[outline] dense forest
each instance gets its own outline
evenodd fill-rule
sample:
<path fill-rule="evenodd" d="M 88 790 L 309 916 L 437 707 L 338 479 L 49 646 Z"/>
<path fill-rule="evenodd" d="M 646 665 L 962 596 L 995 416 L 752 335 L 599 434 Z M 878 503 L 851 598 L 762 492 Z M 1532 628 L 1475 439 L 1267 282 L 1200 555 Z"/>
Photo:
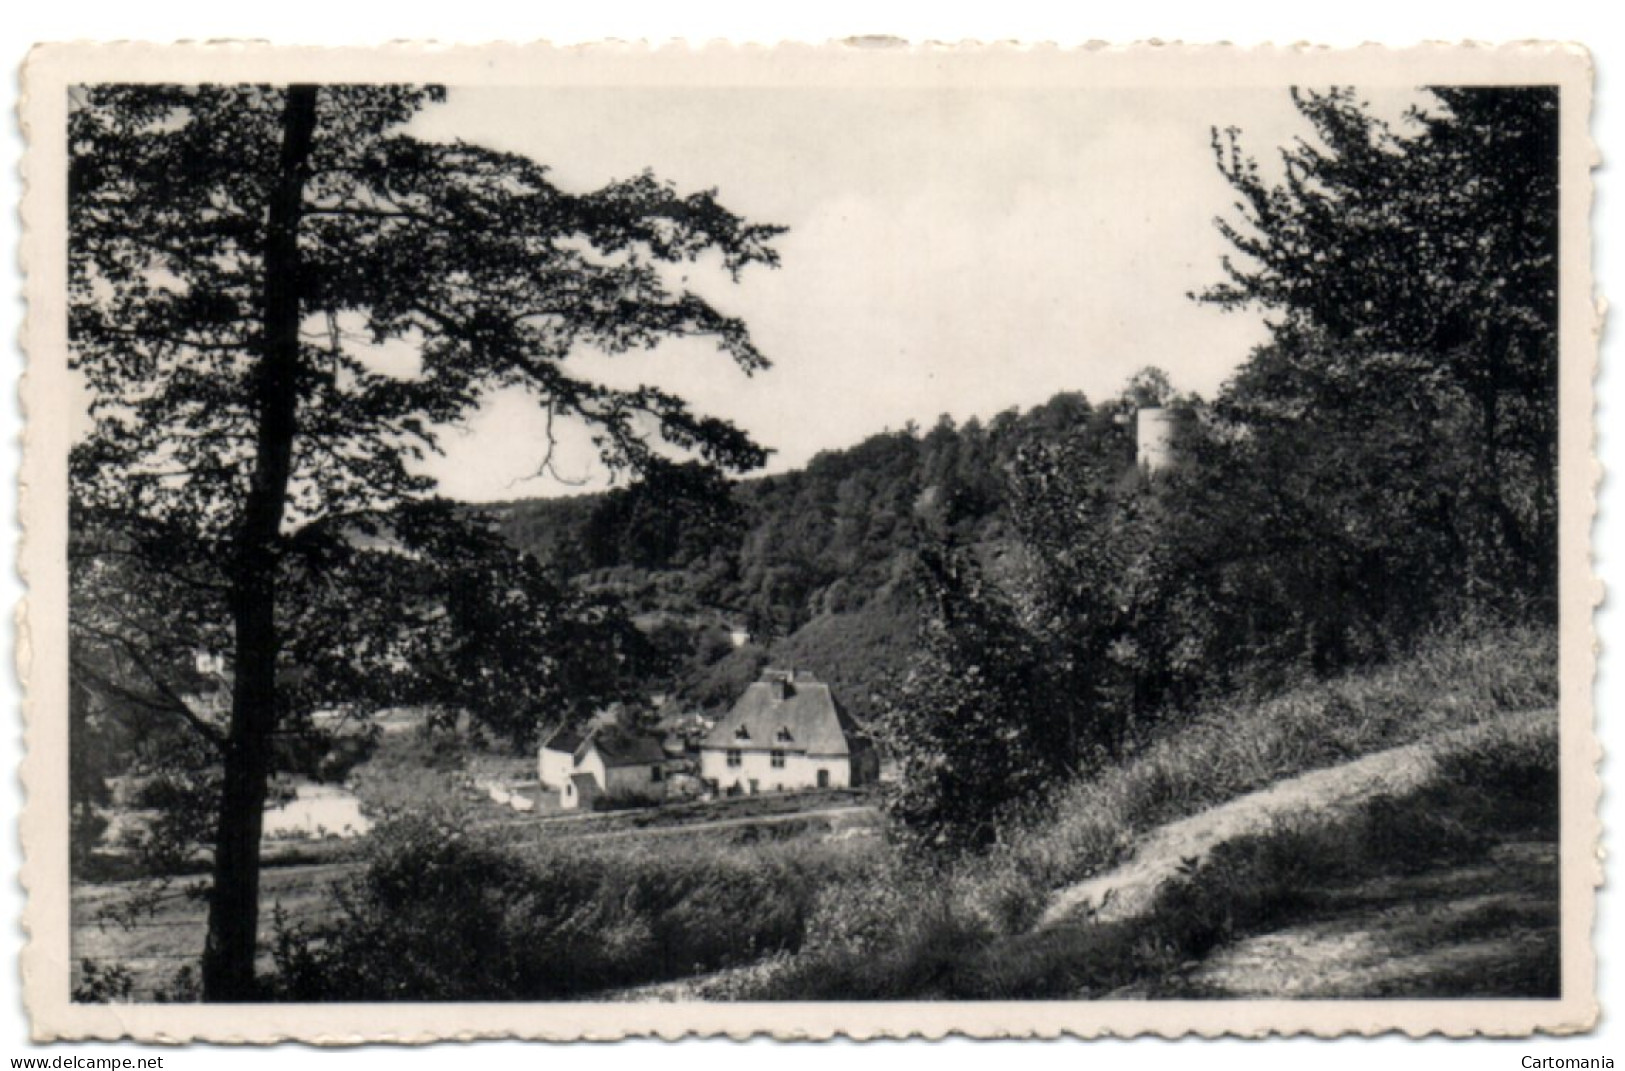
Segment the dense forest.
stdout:
<path fill-rule="evenodd" d="M 811 668 L 836 684 L 845 702 L 865 720 L 877 712 L 878 697 L 900 681 L 917 637 L 920 600 L 915 565 L 921 549 L 944 544 L 962 548 L 996 572 L 1010 573 L 1020 554 L 1010 526 L 1010 477 L 1021 457 L 1038 449 L 1076 448 L 1126 471 L 1133 467 L 1133 417 L 1136 406 L 1167 392 L 1165 376 L 1152 370 L 1111 402 L 1094 406 L 1079 393 L 1061 393 L 1037 408 L 957 423 L 945 414 L 930 431 L 913 427 L 877 434 L 850 448 L 820 453 L 805 469 L 730 484 L 707 480 L 700 469 L 678 470 L 664 479 L 588 496 L 511 502 L 489 508 L 501 532 L 580 589 L 617 599 L 635 616 L 663 658 L 649 686 L 707 707 L 726 706 L 769 658 Z M 737 650 L 729 635 L 736 629 L 750 636 Z"/>

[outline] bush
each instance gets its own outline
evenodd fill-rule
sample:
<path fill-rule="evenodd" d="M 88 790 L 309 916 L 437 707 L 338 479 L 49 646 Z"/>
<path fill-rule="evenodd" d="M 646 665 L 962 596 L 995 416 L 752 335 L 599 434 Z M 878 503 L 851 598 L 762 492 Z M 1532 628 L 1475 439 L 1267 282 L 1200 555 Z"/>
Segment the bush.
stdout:
<path fill-rule="evenodd" d="M 135 977 L 130 969 L 120 964 L 103 964 L 88 958 L 81 960 L 80 980 L 72 989 L 72 1001 L 80 1003 L 98 1003 L 125 1002 L 131 999 Z"/>
<path fill-rule="evenodd" d="M 593 798 L 591 808 L 595 812 L 611 813 L 632 810 L 650 809 L 659 806 L 660 801 L 649 797 L 617 789 L 603 793 Z"/>
<path fill-rule="evenodd" d="M 920 552 L 920 589 L 930 605 L 921 623 L 920 647 L 903 681 L 871 727 L 898 764 L 899 776 L 885 796 L 885 811 L 918 847 L 946 855 L 985 849 L 996 840 L 999 824 L 1071 771 L 1071 689 L 1035 633 L 1024 624 L 1016 606 L 984 578 L 975 562 L 962 554 Z"/>
<path fill-rule="evenodd" d="M 965 975 L 994 936 L 973 919 L 957 911 L 940 889 L 912 897 L 901 911 L 884 911 L 866 918 L 861 938 L 849 933 L 839 940 L 814 946 L 786 963 L 739 997 L 754 1000 L 884 1000 L 949 998 L 961 995 L 968 987 Z"/>
<path fill-rule="evenodd" d="M 367 761 L 355 768 L 352 779 L 354 790 L 365 812 L 373 816 L 400 814 L 425 806 L 436 808 L 452 808 L 461 797 L 456 787 L 464 771 L 467 757 L 463 742 L 453 733 L 429 731 L 426 726 L 409 732 L 381 735 Z"/>

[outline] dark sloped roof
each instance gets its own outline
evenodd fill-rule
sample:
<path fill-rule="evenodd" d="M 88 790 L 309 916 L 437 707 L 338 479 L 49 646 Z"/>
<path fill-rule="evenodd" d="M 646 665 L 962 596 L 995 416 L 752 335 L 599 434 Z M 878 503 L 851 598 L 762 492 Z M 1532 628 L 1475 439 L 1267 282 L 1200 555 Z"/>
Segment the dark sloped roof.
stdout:
<path fill-rule="evenodd" d="M 607 768 L 612 767 L 655 764 L 664 762 L 665 754 L 659 737 L 638 734 L 601 731 L 592 735 L 588 743 L 598 749 Z"/>
<path fill-rule="evenodd" d="M 576 728 L 565 727 L 559 729 L 546 739 L 543 745 L 545 750 L 569 753 L 573 755 L 585 740 L 585 734 Z"/>
<path fill-rule="evenodd" d="M 828 685 L 801 671 L 792 676 L 781 671 L 767 670 L 763 680 L 752 683 L 730 711 L 704 739 L 705 748 L 781 749 L 828 755 L 849 755 L 861 741 L 861 732 L 854 720 L 840 707 Z"/>

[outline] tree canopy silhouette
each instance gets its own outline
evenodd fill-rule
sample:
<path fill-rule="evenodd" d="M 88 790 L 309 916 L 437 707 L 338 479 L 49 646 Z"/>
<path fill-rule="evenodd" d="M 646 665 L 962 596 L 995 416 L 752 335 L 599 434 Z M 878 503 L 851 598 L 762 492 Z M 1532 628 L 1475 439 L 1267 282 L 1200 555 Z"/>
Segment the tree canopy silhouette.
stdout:
<path fill-rule="evenodd" d="M 1267 439 L 1301 429 L 1288 452 L 1310 449 L 1339 429 L 1370 441 L 1370 456 L 1335 462 L 1369 494 L 1399 504 L 1454 560 L 1450 570 L 1480 599 L 1555 608 L 1557 511 L 1558 265 L 1558 90 L 1554 87 L 1436 87 L 1405 129 L 1393 129 L 1348 89 L 1292 95 L 1315 135 L 1280 149 L 1281 177 L 1273 180 L 1241 147 L 1239 131 L 1213 134 L 1218 167 L 1239 196 L 1234 213 L 1216 223 L 1237 254 L 1223 261 L 1227 280 L 1199 297 L 1226 307 L 1251 306 L 1267 313 L 1273 338 L 1249 361 L 1220 401 L 1227 417 Z M 1389 475 L 1407 486 L 1386 486 Z"/>
<path fill-rule="evenodd" d="M 76 90 L 69 123 L 70 363 L 90 390 L 93 426 L 74 447 L 69 469 L 76 535 L 74 633 L 76 665 L 160 705 L 218 749 L 223 769 L 203 978 L 206 1000 L 253 999 L 261 825 L 276 733 L 316 702 L 376 699 L 366 683 L 419 667 L 420 644 L 454 619 L 482 622 L 512 641 L 543 589 L 533 571 L 511 566 L 512 552 L 470 533 L 468 513 L 433 505 L 434 483 L 413 466 L 436 448 L 436 430 L 474 410 L 492 389 L 524 389 L 552 419 L 584 420 L 606 465 L 624 473 L 656 469 L 671 450 L 730 471 L 758 466 L 765 453 L 741 431 L 655 386 L 613 388 L 575 374 L 570 356 L 587 347 L 613 356 L 689 335 L 709 338 L 747 374 L 768 367 L 743 323 L 675 284 L 667 265 L 705 260 L 736 279 L 748 265 L 775 265 L 777 227 L 749 223 L 723 208 L 712 191 L 684 195 L 647 173 L 582 194 L 554 187 L 544 166 L 518 155 L 413 137 L 410 118 L 445 95 L 432 86 L 104 86 Z M 468 611 L 469 586 L 449 608 L 433 600 L 434 581 L 457 583 L 456 572 L 431 565 L 460 559 L 507 570 L 483 592 L 515 612 Z M 202 654 L 220 658 L 231 686 L 226 714 L 213 723 L 185 703 L 185 664 Z M 490 678 L 466 660 L 468 644 L 442 660 L 441 698 Z M 138 614 L 89 598 L 117 577 Z M 551 436 L 534 446 L 540 468 L 551 463 Z"/>

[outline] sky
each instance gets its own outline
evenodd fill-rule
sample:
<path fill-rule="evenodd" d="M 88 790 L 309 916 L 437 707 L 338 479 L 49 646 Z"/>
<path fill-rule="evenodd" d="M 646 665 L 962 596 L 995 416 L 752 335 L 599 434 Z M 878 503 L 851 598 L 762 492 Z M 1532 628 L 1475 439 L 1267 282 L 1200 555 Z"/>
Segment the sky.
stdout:
<path fill-rule="evenodd" d="M 752 87 L 753 89 L 612 87 L 451 88 L 447 102 L 420 115 L 413 132 L 522 153 L 550 166 L 559 187 L 583 191 L 649 169 L 684 192 L 715 187 L 721 204 L 751 220 L 790 228 L 776 243 L 782 267 L 748 270 L 737 284 L 705 261 L 689 270 L 686 284 L 725 311 L 742 316 L 773 368 L 748 378 L 710 344 L 693 340 L 611 359 L 587 352 L 570 360 L 617 386 L 651 383 L 676 391 L 702 411 L 728 418 L 774 451 L 768 472 L 799 468 L 820 450 L 843 447 L 883 430 L 1030 407 L 1065 389 L 1109 397 L 1143 366 L 1161 366 L 1179 389 L 1211 395 L 1263 337 L 1261 317 L 1199 304 L 1187 295 L 1219 281 L 1225 244 L 1212 223 L 1235 199 L 1215 166 L 1209 131 L 1235 125 L 1260 158 L 1307 129 L 1284 88 L 1117 90 Z M 584 431 L 564 433 L 553 466 L 571 483 L 538 474 L 546 437 L 535 402 L 510 392 L 489 398 L 478 414 L 443 437 L 444 456 L 426 465 L 451 497 L 475 501 L 562 494 L 604 486 Z M 1387 93 L 1375 103 L 1391 111 L 1399 98 Z"/>

